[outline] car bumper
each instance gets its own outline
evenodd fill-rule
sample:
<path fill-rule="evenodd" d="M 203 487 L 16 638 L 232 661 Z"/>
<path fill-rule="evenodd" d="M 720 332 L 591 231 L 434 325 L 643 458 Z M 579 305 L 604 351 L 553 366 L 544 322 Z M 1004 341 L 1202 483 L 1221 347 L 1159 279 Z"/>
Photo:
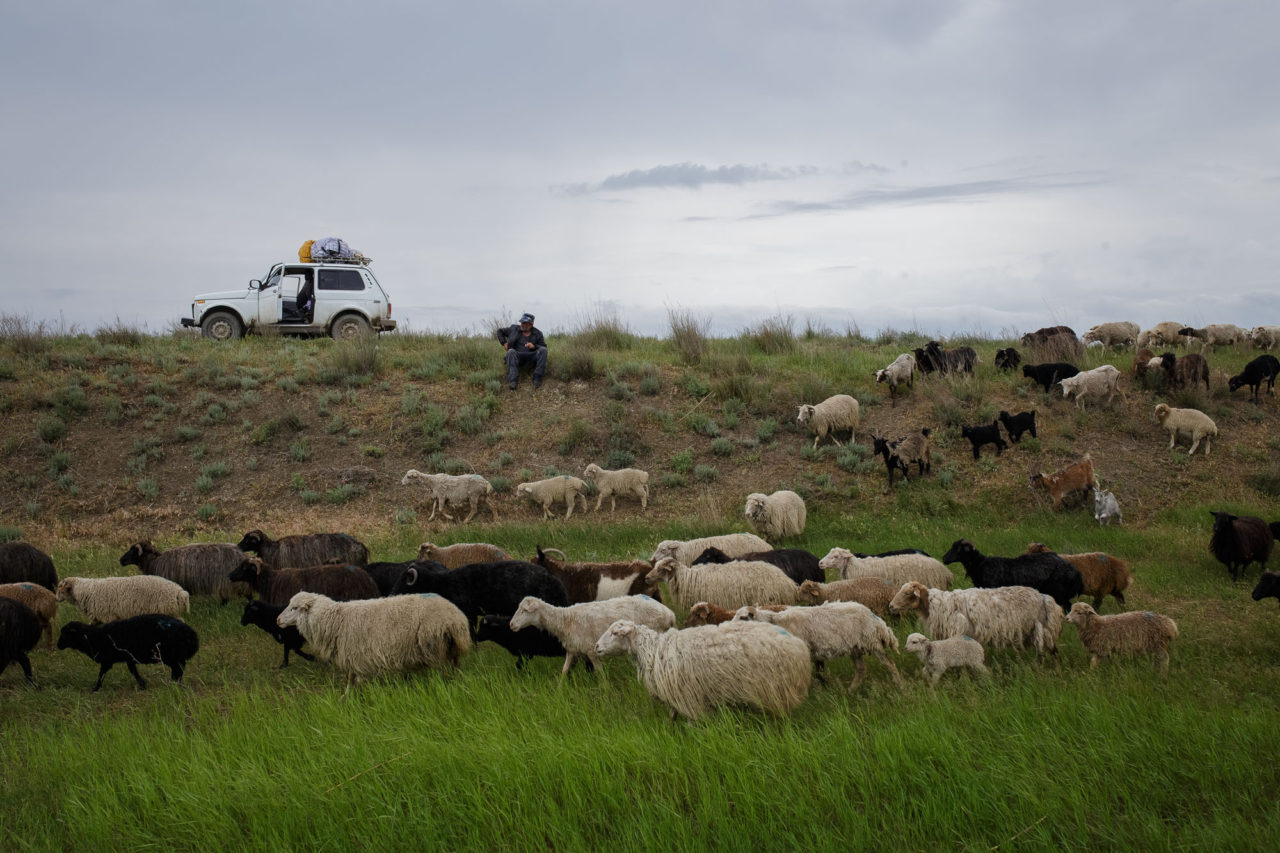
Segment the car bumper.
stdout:
<path fill-rule="evenodd" d="M 182 317 L 181 320 L 181 325 L 184 327 L 195 327 L 198 325 L 194 319 L 190 317 Z"/>

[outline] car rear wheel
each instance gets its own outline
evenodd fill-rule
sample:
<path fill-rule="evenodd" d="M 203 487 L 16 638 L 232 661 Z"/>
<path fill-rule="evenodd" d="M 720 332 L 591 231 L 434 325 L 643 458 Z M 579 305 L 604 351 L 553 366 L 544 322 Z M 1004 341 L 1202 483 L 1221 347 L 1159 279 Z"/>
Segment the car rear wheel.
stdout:
<path fill-rule="evenodd" d="M 243 334 L 243 326 L 238 317 L 229 311 L 213 311 L 206 315 L 201 323 L 202 334 L 206 338 L 217 340 L 232 340 L 241 338 Z"/>
<path fill-rule="evenodd" d="M 330 330 L 331 337 L 336 340 L 348 340 L 358 338 L 371 333 L 372 329 L 367 320 L 357 314 L 345 314 L 336 319 L 333 323 Z"/>

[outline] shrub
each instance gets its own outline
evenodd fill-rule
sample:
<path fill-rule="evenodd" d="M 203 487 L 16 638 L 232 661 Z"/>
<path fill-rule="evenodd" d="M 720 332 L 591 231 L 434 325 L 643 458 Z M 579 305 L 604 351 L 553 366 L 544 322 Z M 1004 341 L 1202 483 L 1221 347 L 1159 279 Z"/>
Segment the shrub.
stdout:
<path fill-rule="evenodd" d="M 687 480 L 683 474 L 674 472 L 668 472 L 663 474 L 660 480 L 661 485 L 665 488 L 677 488 L 687 486 Z"/>
<path fill-rule="evenodd" d="M 668 308 L 668 318 L 671 334 L 670 340 L 680 358 L 687 364 L 696 364 L 701 361 L 708 348 L 707 336 L 710 325 L 710 318 L 698 318 L 690 311 L 683 309 L 674 309 Z"/>
<path fill-rule="evenodd" d="M 615 448 L 607 451 L 603 465 L 604 469 L 617 469 L 631 467 L 635 462 L 635 456 L 629 451 L 619 448 Z"/>
<path fill-rule="evenodd" d="M 704 378 L 690 374 L 686 374 L 681 381 L 681 386 L 691 398 L 702 399 L 711 393 L 711 386 Z"/>
<path fill-rule="evenodd" d="M 513 486 L 513 482 L 511 478 L 504 476 L 489 477 L 489 481 L 496 493 L 506 493 L 510 492 Z"/>
<path fill-rule="evenodd" d="M 65 437 L 67 430 L 67 425 L 58 415 L 42 415 L 37 418 L 35 426 L 37 435 L 43 442 L 51 444 Z"/>
<path fill-rule="evenodd" d="M 322 498 L 321 494 L 317 491 L 312 489 L 305 489 L 299 492 L 299 499 L 306 505 L 310 506 L 319 502 Z"/>
<path fill-rule="evenodd" d="M 217 515 L 218 511 L 217 507 L 212 504 L 202 504 L 197 510 L 197 516 L 200 521 L 206 523 L 213 521 Z"/>
<path fill-rule="evenodd" d="M 772 418 L 766 418 L 757 425 L 756 436 L 757 440 L 762 443 L 767 443 L 773 441 L 776 432 L 779 426 L 778 420 Z"/>
<path fill-rule="evenodd" d="M 158 484 L 154 479 L 148 478 L 137 480 L 136 487 L 143 498 L 149 501 L 154 501 L 159 495 L 160 490 Z"/>
<path fill-rule="evenodd" d="M 70 454 L 66 451 L 60 450 L 54 452 L 49 458 L 49 467 L 50 475 L 55 478 L 69 468 L 70 464 Z"/>
<path fill-rule="evenodd" d="M 724 437 L 719 437 L 714 440 L 711 445 L 712 453 L 717 456 L 727 457 L 733 454 L 735 448 L 732 440 Z"/>
<path fill-rule="evenodd" d="M 310 460 L 311 456 L 308 438 L 304 436 L 297 442 L 291 445 L 289 449 L 290 456 L 293 461 L 301 463 Z"/>
<path fill-rule="evenodd" d="M 249 437 L 250 442 L 255 445 L 263 445 L 269 443 L 275 436 L 279 429 L 278 421 L 272 420 L 267 420 L 253 427 L 250 432 Z"/>
<path fill-rule="evenodd" d="M 202 435 L 201 431 L 197 428 L 186 425 L 179 425 L 176 429 L 174 435 L 174 440 L 180 443 L 185 443 L 196 440 Z"/>
<path fill-rule="evenodd" d="M 632 348 L 636 340 L 630 330 L 617 316 L 615 310 L 598 303 L 571 333 L 577 344 L 595 350 L 620 350 Z"/>
<path fill-rule="evenodd" d="M 613 400 L 624 401 L 630 400 L 634 398 L 634 393 L 630 386 L 625 382 L 619 381 L 615 381 L 610 384 L 606 390 L 606 396 Z"/>
<path fill-rule="evenodd" d="M 362 384 L 380 374 L 379 349 L 376 335 L 370 334 L 335 343 L 329 359 L 328 384 Z"/>
<path fill-rule="evenodd" d="M 205 474 L 200 474 L 195 481 L 195 489 L 201 494 L 205 494 L 213 489 L 214 485 L 213 478 Z"/>
<path fill-rule="evenodd" d="M 217 461 L 203 466 L 200 472 L 213 478 L 218 479 L 228 476 L 231 470 L 229 463 L 222 461 Z"/>
<path fill-rule="evenodd" d="M 594 442 L 591 430 L 584 421 L 575 418 L 570 424 L 564 436 L 558 444 L 558 450 L 561 455 L 566 456 L 581 448 L 593 446 Z"/>
<path fill-rule="evenodd" d="M 417 513 L 411 508 L 398 507 L 394 512 L 393 520 L 396 525 L 417 527 Z"/>
<path fill-rule="evenodd" d="M 661 382 L 659 376 L 656 371 L 652 374 L 647 374 L 642 377 L 639 384 L 639 393 L 645 396 L 655 396 L 661 391 Z"/>
<path fill-rule="evenodd" d="M 5 525 L 0 527 L 0 542 L 19 541 L 22 537 L 22 533 L 21 529 L 14 527 Z"/>
<path fill-rule="evenodd" d="M 482 431 L 488 418 L 486 410 L 468 405 L 458 406 L 454 414 L 453 419 L 454 426 L 462 433 L 466 435 L 476 435 Z"/>
<path fill-rule="evenodd" d="M 353 483 L 346 483 L 338 486 L 325 493 L 325 499 L 328 503 L 337 505 L 345 503 L 361 494 L 361 489 Z"/>
<path fill-rule="evenodd" d="M 748 339 L 764 353 L 773 355 L 792 352 L 796 349 L 796 339 L 793 331 L 794 319 L 789 315 L 784 317 L 780 315 L 766 319 L 753 329 L 749 329 L 745 334 Z"/>
<path fill-rule="evenodd" d="M 686 421 L 691 431 L 697 434 L 714 438 L 720 434 L 720 429 L 716 422 L 704 413 L 698 412 L 693 412 L 686 416 Z"/>
<path fill-rule="evenodd" d="M 586 381 L 594 380 L 600 373 L 592 350 L 576 347 L 569 347 L 561 354 L 557 354 L 550 369 L 554 377 L 561 381 L 569 381 L 573 380 Z"/>
<path fill-rule="evenodd" d="M 362 455 L 372 458 L 382 458 L 384 454 L 383 448 L 371 445 L 366 445 L 361 448 Z"/>
<path fill-rule="evenodd" d="M 86 393 L 81 385 L 76 382 L 71 382 L 54 393 L 51 400 L 55 412 L 64 420 L 69 421 L 75 416 L 86 413 L 90 408 Z"/>
<path fill-rule="evenodd" d="M 1259 471 L 1249 477 L 1247 481 L 1252 488 L 1265 495 L 1273 498 L 1280 497 L 1280 467 L 1273 466 L 1267 469 Z"/>
<path fill-rule="evenodd" d="M 718 478 L 718 471 L 715 467 L 703 464 L 698 464 L 693 471 L 693 476 L 696 481 L 702 483 L 710 483 Z"/>
<path fill-rule="evenodd" d="M 687 473 L 691 472 L 693 465 L 693 451 L 690 449 L 685 449 L 674 454 L 671 459 L 670 466 L 672 470 L 678 473 Z"/>

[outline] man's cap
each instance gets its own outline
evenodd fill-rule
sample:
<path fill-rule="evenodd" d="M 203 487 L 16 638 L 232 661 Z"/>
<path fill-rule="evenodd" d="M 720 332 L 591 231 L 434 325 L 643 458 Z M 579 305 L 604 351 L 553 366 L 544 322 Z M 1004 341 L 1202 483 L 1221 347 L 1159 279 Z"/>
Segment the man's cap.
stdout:
<path fill-rule="evenodd" d="M 525 323 L 533 323 L 535 319 L 533 314 L 528 313 L 524 313 L 520 318 L 519 322 L 522 324 Z"/>

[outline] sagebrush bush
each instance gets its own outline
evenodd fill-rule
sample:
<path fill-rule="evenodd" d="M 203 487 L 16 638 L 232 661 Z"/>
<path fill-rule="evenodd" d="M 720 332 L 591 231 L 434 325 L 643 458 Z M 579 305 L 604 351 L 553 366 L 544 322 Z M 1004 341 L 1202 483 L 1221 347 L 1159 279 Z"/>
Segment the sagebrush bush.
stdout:
<path fill-rule="evenodd" d="M 697 364 L 701 361 L 708 349 L 708 334 L 710 326 L 710 318 L 698 318 L 690 311 L 683 309 L 674 309 L 668 308 L 668 320 L 671 333 L 669 340 L 680 358 L 687 364 Z"/>
<path fill-rule="evenodd" d="M 793 329 L 794 319 L 791 315 L 783 316 L 779 315 L 762 320 L 758 325 L 745 331 L 744 336 L 763 352 L 772 355 L 794 352 L 797 345 Z"/>

